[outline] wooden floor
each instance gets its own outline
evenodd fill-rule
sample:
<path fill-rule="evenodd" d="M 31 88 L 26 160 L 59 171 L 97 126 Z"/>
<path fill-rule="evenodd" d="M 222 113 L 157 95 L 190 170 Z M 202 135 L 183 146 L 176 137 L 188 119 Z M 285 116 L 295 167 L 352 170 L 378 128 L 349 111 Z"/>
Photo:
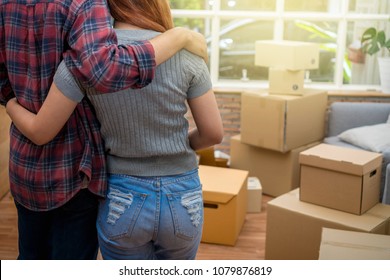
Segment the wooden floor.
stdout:
<path fill-rule="evenodd" d="M 235 246 L 226 246 L 211 244 L 201 243 L 196 259 L 203 260 L 263 260 L 265 256 L 265 243 L 266 221 L 266 203 L 273 198 L 263 195 L 262 202 L 263 202 L 262 211 L 259 213 L 248 213 L 243 227 Z M 0 200 L 0 260 L 11 260 L 16 259 L 18 254 L 17 241 L 18 232 L 17 231 L 17 218 L 15 206 L 11 196 L 8 194 Z"/>

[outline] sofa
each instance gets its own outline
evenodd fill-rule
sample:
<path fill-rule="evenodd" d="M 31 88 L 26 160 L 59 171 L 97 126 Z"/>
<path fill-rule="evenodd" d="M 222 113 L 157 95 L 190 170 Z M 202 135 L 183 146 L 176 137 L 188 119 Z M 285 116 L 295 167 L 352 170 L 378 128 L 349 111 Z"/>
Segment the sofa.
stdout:
<path fill-rule="evenodd" d="M 383 156 L 383 161 L 381 177 L 381 184 L 380 201 L 385 204 L 390 204 L 390 113 L 390 103 L 360 102 L 333 102 L 328 106 L 327 118 L 326 135 L 324 139 L 324 143 L 358 149 L 362 149 L 375 152 L 380 152 Z"/>

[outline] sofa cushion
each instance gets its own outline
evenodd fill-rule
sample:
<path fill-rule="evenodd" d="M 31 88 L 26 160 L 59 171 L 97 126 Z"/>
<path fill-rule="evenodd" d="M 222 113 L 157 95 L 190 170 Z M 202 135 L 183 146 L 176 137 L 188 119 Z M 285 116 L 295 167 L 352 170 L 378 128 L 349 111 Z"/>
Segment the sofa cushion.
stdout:
<path fill-rule="evenodd" d="M 390 149 L 390 123 L 382 123 L 374 125 L 367 126 L 363 126 L 347 130 L 338 135 L 340 139 L 346 142 L 370 151 L 381 153 L 386 150 Z"/>
<path fill-rule="evenodd" d="M 339 146 L 348 148 L 357 149 L 362 149 L 362 148 L 351 144 L 341 140 L 338 136 L 331 136 L 323 139 L 323 142 L 327 144 Z"/>
<path fill-rule="evenodd" d="M 329 107 L 328 115 L 327 130 L 327 136 L 336 136 L 346 130 L 354 128 L 363 126 L 374 125 L 382 123 L 386 123 L 389 117 L 390 109 L 390 103 L 366 102 L 333 102 Z"/>

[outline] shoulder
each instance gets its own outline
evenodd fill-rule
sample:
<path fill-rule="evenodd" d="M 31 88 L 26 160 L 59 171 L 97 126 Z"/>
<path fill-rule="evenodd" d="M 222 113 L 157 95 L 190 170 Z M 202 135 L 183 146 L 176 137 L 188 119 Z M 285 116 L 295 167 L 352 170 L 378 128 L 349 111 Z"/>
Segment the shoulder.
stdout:
<path fill-rule="evenodd" d="M 115 29 L 116 34 L 118 39 L 118 42 L 122 44 L 130 43 L 134 41 L 145 40 L 149 40 L 161 34 L 162 33 L 150 30 L 131 30 L 119 29 Z"/>
<path fill-rule="evenodd" d="M 193 63 L 197 63 L 201 64 L 205 62 L 204 61 L 201 57 L 190 52 L 185 49 L 183 49 L 179 52 L 182 56 L 182 57 L 186 59 L 195 62 Z"/>
<path fill-rule="evenodd" d="M 201 57 L 194 54 L 184 49 L 183 49 L 175 56 L 180 58 L 180 63 L 181 63 L 185 70 L 186 71 L 191 73 L 195 75 L 198 75 L 203 72 L 207 72 L 208 68 L 206 62 Z"/>

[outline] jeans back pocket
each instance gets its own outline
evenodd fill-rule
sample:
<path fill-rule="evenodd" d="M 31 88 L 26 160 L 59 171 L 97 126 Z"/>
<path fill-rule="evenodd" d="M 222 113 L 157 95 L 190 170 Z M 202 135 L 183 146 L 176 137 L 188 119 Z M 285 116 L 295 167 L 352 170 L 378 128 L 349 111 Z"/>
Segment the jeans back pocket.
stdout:
<path fill-rule="evenodd" d="M 203 221 L 203 202 L 202 191 L 200 188 L 196 190 L 193 189 L 188 191 L 177 193 L 172 194 L 167 194 L 167 196 L 171 210 L 175 231 L 176 236 L 183 239 L 188 240 L 192 240 L 196 238 L 200 235 L 202 231 Z"/>
<path fill-rule="evenodd" d="M 99 207 L 98 221 L 98 225 L 104 234 L 108 239 L 113 240 L 126 236 L 130 237 L 140 212 L 147 196 L 146 194 L 136 192 L 128 190 L 122 190 L 118 188 L 112 187 L 109 191 L 107 198 Z"/>

